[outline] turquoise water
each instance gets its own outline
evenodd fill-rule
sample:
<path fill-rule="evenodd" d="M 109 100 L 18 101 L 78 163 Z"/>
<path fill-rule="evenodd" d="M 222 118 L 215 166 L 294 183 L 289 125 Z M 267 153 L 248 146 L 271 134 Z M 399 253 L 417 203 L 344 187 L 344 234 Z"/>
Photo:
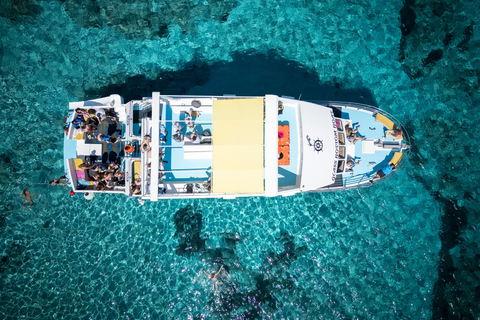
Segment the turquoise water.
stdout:
<path fill-rule="evenodd" d="M 480 155 L 475 129 L 479 122 L 479 8 L 475 1 L 451 2 L 391 1 L 387 2 L 238 0 L 234 1 L 69 1 L 5 0 L 0 2 L 0 93 L 1 99 L 0 190 L 2 211 L 0 218 L 0 315 L 2 319 L 436 319 L 480 318 L 480 257 L 479 172 L 476 164 Z M 136 200 L 99 194 L 90 202 L 79 195 L 70 196 L 68 190 L 45 183 L 63 174 L 63 122 L 68 102 L 118 93 L 127 100 L 149 95 L 153 89 L 166 93 L 262 95 L 268 93 L 323 100 L 345 100 L 373 104 L 393 114 L 407 126 L 413 145 L 408 163 L 393 178 L 358 191 L 299 195 L 285 198 L 185 201 L 165 201 L 140 205 Z M 24 187 L 34 193 L 32 211 L 22 209 Z M 213 274 L 223 264 L 215 291 L 201 268 Z"/>

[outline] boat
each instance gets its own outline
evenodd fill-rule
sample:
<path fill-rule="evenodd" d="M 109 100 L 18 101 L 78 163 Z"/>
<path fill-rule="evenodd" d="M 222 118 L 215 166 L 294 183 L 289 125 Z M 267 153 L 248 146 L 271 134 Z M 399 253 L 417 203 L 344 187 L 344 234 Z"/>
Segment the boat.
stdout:
<path fill-rule="evenodd" d="M 165 95 L 153 91 L 152 96 L 124 103 L 123 98 L 116 94 L 93 100 L 71 102 L 65 123 L 64 154 L 66 176 L 73 193 L 84 193 L 89 200 L 97 193 L 123 194 L 129 197 L 154 201 L 165 199 L 212 198 L 232 199 L 247 196 L 288 196 L 305 192 L 335 191 L 366 187 L 394 176 L 388 168 L 401 169 L 408 157 L 410 143 L 407 131 L 395 117 L 376 107 L 352 102 L 317 101 L 303 101 L 290 97 L 273 95 L 257 96 L 234 96 Z"/>

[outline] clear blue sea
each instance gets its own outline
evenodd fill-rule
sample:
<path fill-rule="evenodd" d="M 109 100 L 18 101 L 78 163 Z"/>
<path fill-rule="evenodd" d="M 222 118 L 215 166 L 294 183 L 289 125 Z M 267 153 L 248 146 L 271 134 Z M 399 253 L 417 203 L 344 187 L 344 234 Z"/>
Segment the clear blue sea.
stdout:
<path fill-rule="evenodd" d="M 478 1 L 460 1 L 237 0 L 129 1 L 108 0 L 0 0 L 0 130 L 2 138 L 0 150 L 0 319 L 480 319 L 480 209 L 478 125 L 480 121 L 480 12 Z M 413 145 L 407 164 L 390 179 L 361 190 L 270 198 L 245 198 L 233 200 L 165 201 L 140 205 L 136 200 L 110 195 L 98 195 L 90 202 L 62 187 L 51 187 L 47 182 L 64 174 L 62 122 L 69 102 L 119 93 L 127 100 L 149 96 L 153 90 L 168 94 L 215 94 L 262 95 L 267 93 L 297 97 L 307 100 L 345 100 L 375 105 L 396 116 L 408 129 Z M 34 193 L 32 211 L 22 209 L 24 187 Z M 223 265 L 215 289 L 201 268 L 213 274 Z"/>

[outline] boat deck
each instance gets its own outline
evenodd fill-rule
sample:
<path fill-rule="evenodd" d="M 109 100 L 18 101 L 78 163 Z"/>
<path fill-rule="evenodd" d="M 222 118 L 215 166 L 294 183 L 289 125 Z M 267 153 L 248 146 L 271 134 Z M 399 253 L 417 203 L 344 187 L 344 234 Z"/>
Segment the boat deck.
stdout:
<path fill-rule="evenodd" d="M 173 138 L 174 132 L 173 128 L 174 122 L 179 122 L 182 127 L 182 136 L 190 136 L 194 130 L 201 135 L 207 130 L 212 133 L 212 113 L 204 112 L 194 119 L 194 129 L 188 127 L 186 121 L 187 115 L 183 112 L 179 110 L 175 110 L 168 104 L 162 111 L 161 117 L 163 125 L 168 133 L 166 142 L 162 142 L 161 147 L 164 153 L 163 160 L 163 171 L 167 174 L 163 178 L 167 182 L 188 182 L 203 181 L 209 178 L 212 165 L 212 157 L 211 144 L 194 144 L 183 139 L 180 143 Z"/>
<path fill-rule="evenodd" d="M 375 120 L 375 116 L 364 110 L 359 110 L 347 108 L 343 108 L 341 116 L 342 118 L 351 120 L 352 127 L 354 128 L 360 125 L 358 129 L 358 135 L 367 139 L 363 141 L 361 139 L 354 144 L 354 155 L 349 155 L 349 158 L 353 158 L 357 162 L 361 160 L 359 164 L 354 166 L 353 171 L 347 171 L 343 173 L 344 186 L 353 183 L 357 183 L 359 179 L 369 179 L 375 176 L 375 172 L 387 165 L 392 158 L 395 151 L 391 150 L 376 150 L 372 153 L 368 152 L 368 145 L 371 145 L 375 141 L 382 139 L 387 142 L 394 142 L 394 138 L 383 138 L 385 130 L 386 129 L 383 124 Z M 346 143 L 349 144 L 348 140 Z"/>

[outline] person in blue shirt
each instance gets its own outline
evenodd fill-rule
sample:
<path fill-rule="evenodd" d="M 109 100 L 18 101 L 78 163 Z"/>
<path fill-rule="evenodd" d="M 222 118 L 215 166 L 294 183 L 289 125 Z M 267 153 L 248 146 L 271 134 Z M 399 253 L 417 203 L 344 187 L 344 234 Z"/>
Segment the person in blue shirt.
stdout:
<path fill-rule="evenodd" d="M 396 166 L 390 161 L 385 167 L 380 170 L 376 172 L 376 176 L 372 179 L 371 178 L 370 183 L 373 183 L 373 181 L 380 179 L 386 176 L 392 172 L 396 170 Z"/>

